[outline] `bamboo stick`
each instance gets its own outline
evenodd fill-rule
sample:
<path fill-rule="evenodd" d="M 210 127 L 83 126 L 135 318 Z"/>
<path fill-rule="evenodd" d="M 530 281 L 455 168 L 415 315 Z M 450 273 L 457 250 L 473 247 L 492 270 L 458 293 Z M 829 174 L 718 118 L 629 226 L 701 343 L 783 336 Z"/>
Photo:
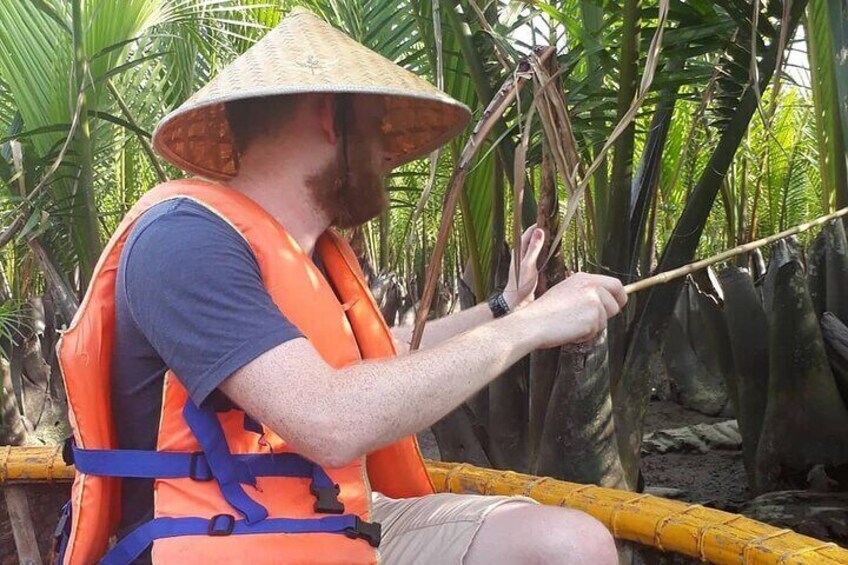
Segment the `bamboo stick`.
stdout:
<path fill-rule="evenodd" d="M 702 269 L 751 251 L 785 238 L 808 230 L 814 227 L 823 225 L 832 220 L 848 215 L 848 207 L 795 226 L 773 235 L 735 247 L 712 256 L 638 281 L 625 286 L 625 291 L 630 294 L 682 277 Z"/>

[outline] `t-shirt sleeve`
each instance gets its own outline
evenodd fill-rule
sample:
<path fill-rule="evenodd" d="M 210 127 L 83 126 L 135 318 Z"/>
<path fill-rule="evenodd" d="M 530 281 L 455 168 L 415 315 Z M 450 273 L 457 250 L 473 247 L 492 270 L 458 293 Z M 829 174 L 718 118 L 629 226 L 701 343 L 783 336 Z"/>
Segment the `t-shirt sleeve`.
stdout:
<path fill-rule="evenodd" d="M 123 256 L 124 282 L 127 303 L 134 322 L 169 368 L 173 370 L 196 404 L 200 404 L 229 376 L 269 349 L 303 334 L 278 310 L 262 282 L 258 264 L 248 244 L 231 226 L 204 208 L 188 200 L 164 203 L 152 219 L 142 217 L 130 236 Z"/>

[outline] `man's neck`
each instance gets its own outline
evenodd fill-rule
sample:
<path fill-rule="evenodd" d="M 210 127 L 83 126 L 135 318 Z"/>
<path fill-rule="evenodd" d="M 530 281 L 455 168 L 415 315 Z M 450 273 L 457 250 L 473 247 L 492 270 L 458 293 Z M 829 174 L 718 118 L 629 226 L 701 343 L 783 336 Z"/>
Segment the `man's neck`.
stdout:
<path fill-rule="evenodd" d="M 304 253 L 311 256 L 318 238 L 329 226 L 331 221 L 323 211 L 314 203 L 311 190 L 305 183 L 306 175 L 295 167 L 286 167 L 282 166 L 269 170 L 242 168 L 238 176 L 228 182 L 229 186 L 251 198 L 278 221 L 298 244 Z"/>

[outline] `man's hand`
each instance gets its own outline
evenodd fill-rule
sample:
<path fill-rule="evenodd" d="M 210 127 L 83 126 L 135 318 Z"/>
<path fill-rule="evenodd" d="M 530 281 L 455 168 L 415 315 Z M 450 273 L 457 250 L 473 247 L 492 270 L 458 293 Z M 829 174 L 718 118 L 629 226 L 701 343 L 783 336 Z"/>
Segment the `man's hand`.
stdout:
<path fill-rule="evenodd" d="M 613 277 L 583 273 L 576 273 L 548 290 L 545 294 L 517 315 L 526 319 L 527 325 L 536 336 L 537 347 L 543 348 L 559 346 L 565 344 L 591 341 L 606 328 L 607 320 L 619 313 L 627 301 L 627 295 L 621 282 Z"/>
<path fill-rule="evenodd" d="M 511 260 L 508 281 L 503 293 L 504 297 L 511 311 L 521 308 L 534 300 L 534 293 L 538 279 L 537 261 L 544 242 L 544 231 L 534 224 L 523 233 L 521 240 L 521 258 L 518 271 L 519 275 L 518 283 L 516 283 L 516 268 L 513 255 Z"/>
<path fill-rule="evenodd" d="M 538 272 L 536 265 L 544 240 L 544 231 L 531 226 L 523 234 L 521 244 L 522 253 L 519 267 L 520 281 L 516 286 L 515 273 L 515 265 L 511 265 L 508 283 L 503 293 L 510 311 L 514 311 L 533 301 L 538 278 Z M 420 349 L 428 349 L 449 339 L 492 320 L 492 313 L 487 303 L 483 303 L 476 306 L 427 323 Z M 409 326 L 396 326 L 391 330 L 396 341 L 399 352 L 407 353 L 414 327 Z"/>

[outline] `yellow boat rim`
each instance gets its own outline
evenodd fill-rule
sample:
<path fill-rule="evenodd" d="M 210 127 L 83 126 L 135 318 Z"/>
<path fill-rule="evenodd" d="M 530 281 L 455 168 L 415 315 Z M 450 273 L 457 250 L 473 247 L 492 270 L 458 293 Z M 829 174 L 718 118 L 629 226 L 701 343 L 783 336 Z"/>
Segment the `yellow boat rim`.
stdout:
<path fill-rule="evenodd" d="M 848 550 L 787 529 L 780 529 L 737 514 L 649 495 L 505 471 L 486 469 L 464 464 L 427 461 L 427 468 L 437 491 L 489 495 L 526 495 L 543 504 L 566 507 L 586 512 L 599 520 L 619 539 L 721 565 L 785 565 L 794 564 L 825 565 L 848 564 Z M 5 446 L 0 449 L 0 484 L 17 483 L 67 482 L 74 479 L 75 471 L 62 460 L 61 447 L 17 447 Z"/>

